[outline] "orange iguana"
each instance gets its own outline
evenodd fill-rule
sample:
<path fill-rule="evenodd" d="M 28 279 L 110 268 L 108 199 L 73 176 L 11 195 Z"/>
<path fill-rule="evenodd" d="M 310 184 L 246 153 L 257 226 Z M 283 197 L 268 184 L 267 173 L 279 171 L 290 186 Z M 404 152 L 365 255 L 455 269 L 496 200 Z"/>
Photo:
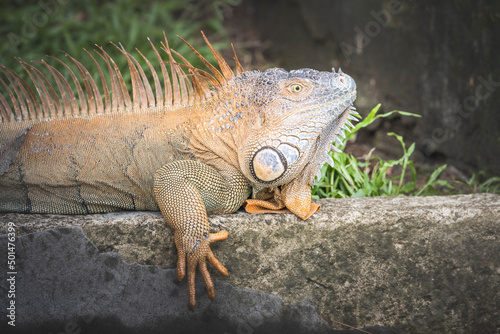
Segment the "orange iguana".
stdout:
<path fill-rule="evenodd" d="M 139 62 L 122 48 L 118 48 L 127 59 L 131 76 L 132 99 L 119 70 L 109 55 L 100 47 L 91 58 L 101 79 L 100 89 L 88 70 L 77 60 L 66 54 L 79 76 L 63 61 L 53 58 L 71 75 L 69 81 L 53 66 L 42 60 L 36 65 L 19 60 L 31 79 L 29 84 L 11 69 L 0 66 L 3 77 L 0 82 L 4 94 L 0 94 L 0 212 L 48 213 L 57 214 L 84 214 L 126 210 L 160 210 L 167 223 L 173 228 L 178 252 L 177 275 L 181 281 L 187 272 L 190 309 L 195 307 L 195 271 L 198 266 L 205 281 L 209 297 L 215 298 L 214 287 L 206 266 L 206 259 L 223 275 L 228 275 L 226 268 L 220 264 L 210 249 L 210 243 L 227 238 L 228 232 L 209 233 L 208 213 L 228 213 L 236 211 L 252 195 L 245 208 L 250 212 L 288 210 L 305 220 L 320 208 L 311 202 L 310 187 L 319 168 L 331 158 L 327 153 L 334 148 L 330 143 L 341 135 L 355 112 L 352 104 L 356 96 L 356 86 L 353 79 L 340 71 L 324 72 L 308 69 L 289 71 L 273 67 L 265 71 L 243 71 L 235 54 L 236 75 L 203 35 L 220 68 L 218 70 L 188 44 L 206 65 L 211 73 L 195 68 L 184 58 L 169 47 L 166 39 L 163 48 L 168 58 L 166 63 L 153 45 L 161 73 L 157 73 L 150 61 L 141 55 L 153 79 L 152 86 Z M 173 54 L 183 63 L 175 62 Z M 107 71 L 103 71 L 96 57 Z"/>

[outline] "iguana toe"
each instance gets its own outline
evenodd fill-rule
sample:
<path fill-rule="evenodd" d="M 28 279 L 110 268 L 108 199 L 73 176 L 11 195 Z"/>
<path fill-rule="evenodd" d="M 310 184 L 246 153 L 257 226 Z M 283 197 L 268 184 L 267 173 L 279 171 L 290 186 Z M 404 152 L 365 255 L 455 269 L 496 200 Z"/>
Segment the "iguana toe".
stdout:
<path fill-rule="evenodd" d="M 198 267 L 201 273 L 207 288 L 207 293 L 210 299 L 214 301 L 215 293 L 214 284 L 208 271 L 206 261 L 208 260 L 212 266 L 224 276 L 228 276 L 228 271 L 215 257 L 209 246 L 210 243 L 226 239 L 228 235 L 228 231 L 219 231 L 221 232 L 208 234 L 206 238 L 202 239 L 198 239 L 186 256 L 179 257 L 178 264 L 178 278 L 182 279 L 184 276 L 184 272 L 179 271 L 184 269 L 187 256 L 187 274 L 188 284 L 189 308 L 193 311 L 196 305 L 195 282 L 196 268 Z"/>

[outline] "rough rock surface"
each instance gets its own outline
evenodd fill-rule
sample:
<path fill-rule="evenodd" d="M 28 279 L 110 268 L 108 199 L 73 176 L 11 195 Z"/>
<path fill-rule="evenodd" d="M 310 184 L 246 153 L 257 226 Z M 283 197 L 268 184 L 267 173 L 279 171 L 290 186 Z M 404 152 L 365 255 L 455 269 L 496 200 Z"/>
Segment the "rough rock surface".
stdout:
<path fill-rule="evenodd" d="M 0 234 L 6 233 L 8 221 L 16 224 L 16 244 L 16 331 L 5 323 L 8 285 L 3 277 L 6 273 L 7 235 L 0 236 L 1 263 L 0 300 L 1 332 L 51 332 L 55 333 L 100 332 L 184 332 L 255 333 L 283 331 L 337 333 L 332 328 L 342 329 L 335 321 L 366 329 L 373 333 L 498 333 L 500 324 L 500 196 L 484 194 L 442 197 L 321 200 L 322 210 L 305 222 L 292 215 L 250 215 L 243 212 L 209 217 L 215 231 L 223 226 L 231 233 L 227 240 L 213 245 L 213 251 L 230 272 L 228 280 L 216 275 L 216 300 L 210 303 L 200 276 L 197 280 L 198 305 L 194 313 L 187 310 L 186 282 L 175 283 L 175 270 L 156 267 L 175 267 L 176 256 L 171 232 L 158 213 L 132 212 L 82 216 L 67 216 L 0 214 Z M 378 324 L 386 327 L 365 327 Z"/>

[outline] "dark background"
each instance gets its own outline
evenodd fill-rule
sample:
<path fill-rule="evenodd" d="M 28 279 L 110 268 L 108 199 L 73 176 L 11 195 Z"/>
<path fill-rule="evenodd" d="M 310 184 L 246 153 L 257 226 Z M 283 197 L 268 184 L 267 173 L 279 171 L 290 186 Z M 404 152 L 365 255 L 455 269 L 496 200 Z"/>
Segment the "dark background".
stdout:
<path fill-rule="evenodd" d="M 137 47 L 142 50 L 150 49 L 146 36 L 157 42 L 165 31 L 173 47 L 185 55 L 191 52 L 174 36 L 181 35 L 206 54 L 199 31 L 203 30 L 229 60 L 233 56 L 228 41 L 233 42 L 246 69 L 263 69 L 274 66 L 290 69 L 307 67 L 328 71 L 338 67 L 355 78 L 358 86 L 358 98 L 355 104 L 362 115 L 366 115 L 379 102 L 384 112 L 396 109 L 421 114 L 422 118 L 396 116 L 378 121 L 359 134 L 356 144 L 361 156 L 375 146 L 377 154 L 393 158 L 401 156 L 401 147 L 395 139 L 386 135 L 390 130 L 404 136 L 408 143 L 417 142 L 417 149 L 412 158 L 422 166 L 437 166 L 446 162 L 458 178 L 467 178 L 483 169 L 489 176 L 500 175 L 500 70 L 498 64 L 500 48 L 500 1 L 474 1 L 346 0 L 342 1 L 324 0 L 216 0 L 194 1 L 175 0 L 163 1 L 133 1 L 129 0 L 101 2 L 89 0 L 74 2 L 67 0 L 49 0 L 23 1 L 0 1 L 0 62 L 21 72 L 14 58 L 19 56 L 26 60 L 43 58 L 45 54 L 61 55 L 58 50 L 63 49 L 79 59 L 85 58 L 82 48 L 92 49 L 95 43 L 106 46 L 109 41 L 121 42 L 129 51 Z M 126 62 L 118 63 L 126 69 Z"/>

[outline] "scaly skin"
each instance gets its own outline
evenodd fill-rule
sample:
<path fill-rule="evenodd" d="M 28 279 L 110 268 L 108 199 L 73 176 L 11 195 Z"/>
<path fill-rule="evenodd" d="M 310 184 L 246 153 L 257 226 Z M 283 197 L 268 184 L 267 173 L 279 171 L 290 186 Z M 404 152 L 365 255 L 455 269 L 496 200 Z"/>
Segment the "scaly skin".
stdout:
<path fill-rule="evenodd" d="M 83 214 L 124 210 L 160 210 L 167 223 L 173 228 L 179 257 L 177 267 L 178 279 L 188 278 L 189 306 L 192 310 L 196 306 L 194 283 L 196 267 L 200 268 L 210 299 L 215 297 L 214 286 L 206 266 L 206 260 L 223 275 L 229 274 L 210 251 L 210 243 L 225 239 L 228 232 L 209 233 L 208 213 L 233 213 L 252 195 L 245 209 L 250 212 L 292 212 L 305 220 L 320 208 L 310 201 L 310 189 L 316 173 L 328 158 L 327 154 L 336 135 L 345 128 L 356 93 L 354 81 L 342 72 L 320 72 L 308 69 L 288 72 L 275 68 L 260 72 L 244 72 L 236 59 L 236 76 L 215 50 L 211 49 L 219 64 L 220 72 L 208 63 L 212 75 L 192 67 L 179 55 L 191 74 L 191 82 L 173 58 L 165 40 L 172 75 L 168 80 L 165 64 L 157 53 L 164 82 L 163 87 L 151 63 L 147 62 L 154 79 L 154 90 L 131 55 L 121 50 L 128 59 L 132 78 L 133 100 L 125 89 L 123 80 L 103 48 L 99 54 L 107 68 L 111 84 L 103 85 L 104 101 L 99 90 L 82 65 L 69 57 L 84 80 L 84 88 L 77 84 L 77 97 L 71 97 L 69 85 L 52 66 L 42 63 L 55 83 L 52 87 L 39 71 L 24 62 L 39 96 L 10 70 L 2 68 L 6 98 L 0 96 L 0 212 L 50 213 L 55 214 Z M 99 64 L 98 72 L 104 77 Z"/>

